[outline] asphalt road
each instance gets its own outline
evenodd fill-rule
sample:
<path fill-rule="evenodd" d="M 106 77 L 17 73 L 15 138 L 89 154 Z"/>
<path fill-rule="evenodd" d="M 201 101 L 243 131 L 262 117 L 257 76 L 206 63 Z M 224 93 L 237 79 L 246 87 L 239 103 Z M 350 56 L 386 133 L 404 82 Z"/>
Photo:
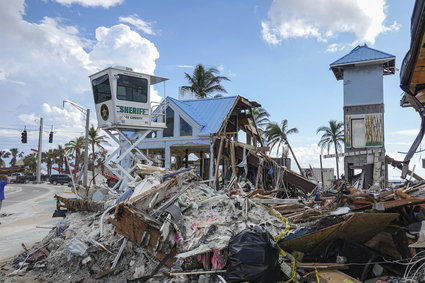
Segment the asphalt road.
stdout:
<path fill-rule="evenodd" d="M 35 242 L 39 241 L 49 233 L 49 227 L 53 227 L 63 218 L 52 218 L 52 214 L 56 208 L 56 202 L 53 196 L 56 194 L 66 197 L 75 197 L 75 195 L 69 192 L 70 188 L 60 185 L 40 184 L 36 185 L 32 184 L 13 184 L 7 186 L 5 193 L 5 198 L 0 212 L 6 215 L 0 217 L 0 262 L 5 259 L 16 255 L 22 252 L 21 242 L 28 247 L 32 246 Z"/>
<path fill-rule="evenodd" d="M 35 186 L 28 184 L 23 185 L 21 184 L 13 184 L 7 186 L 16 187 L 17 191 L 13 191 L 9 192 L 6 189 L 5 195 L 5 199 L 2 204 L 2 207 L 7 207 L 15 204 L 24 202 L 35 198 L 48 192 L 49 190 L 48 188 L 44 188 L 39 186 Z"/>

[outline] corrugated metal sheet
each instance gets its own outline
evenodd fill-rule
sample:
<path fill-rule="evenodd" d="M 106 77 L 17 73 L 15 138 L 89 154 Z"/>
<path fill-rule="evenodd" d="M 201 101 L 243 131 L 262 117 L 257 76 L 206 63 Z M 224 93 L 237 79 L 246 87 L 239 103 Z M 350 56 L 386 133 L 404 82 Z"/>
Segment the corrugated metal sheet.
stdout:
<path fill-rule="evenodd" d="M 232 108 L 236 101 L 239 96 L 231 96 L 227 97 L 215 98 L 207 99 L 185 100 L 178 100 L 171 97 L 166 97 L 171 101 L 190 117 L 203 128 L 200 131 L 201 134 L 207 134 L 216 133 L 219 129 L 229 112 Z"/>
<path fill-rule="evenodd" d="M 351 64 L 353 63 L 367 61 L 385 59 L 390 59 L 395 58 L 395 56 L 375 49 L 368 47 L 365 43 L 365 45 L 355 47 L 351 52 L 337 60 L 331 64 L 330 65 L 331 67 L 336 65 Z"/>

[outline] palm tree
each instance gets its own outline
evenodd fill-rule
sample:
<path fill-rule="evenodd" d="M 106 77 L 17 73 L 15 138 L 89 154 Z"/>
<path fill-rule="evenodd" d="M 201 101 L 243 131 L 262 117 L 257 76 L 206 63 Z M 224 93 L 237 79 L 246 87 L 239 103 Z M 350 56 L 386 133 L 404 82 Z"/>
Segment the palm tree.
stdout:
<path fill-rule="evenodd" d="M 47 174 L 50 175 L 52 174 L 52 167 L 54 162 L 55 156 L 56 156 L 54 151 L 51 149 L 50 149 L 46 152 L 42 152 L 42 162 L 45 163 L 46 163 L 47 170 Z"/>
<path fill-rule="evenodd" d="M 18 157 L 21 158 L 24 156 L 24 152 L 19 152 L 18 148 L 13 148 L 9 150 L 12 157 L 9 163 L 11 166 L 15 166 Z"/>
<path fill-rule="evenodd" d="M 81 157 L 82 151 L 84 147 L 84 141 L 85 141 L 84 137 L 79 137 L 72 140 L 65 144 L 65 149 L 70 151 L 70 152 L 74 154 L 75 152 L 75 172 L 78 172 L 79 170 L 79 166 L 81 162 Z"/>
<path fill-rule="evenodd" d="M 97 147 L 101 149 L 104 149 L 102 145 L 103 144 L 108 144 L 104 135 L 100 135 L 98 129 L 94 128 L 93 124 L 88 132 L 89 142 L 91 144 L 92 150 L 91 160 L 92 170 L 92 174 L 93 184 L 96 185 L 95 179 L 94 164 L 96 157 L 95 147 Z"/>
<path fill-rule="evenodd" d="M 36 169 L 36 154 L 34 153 L 32 153 L 27 155 L 23 157 L 24 166 L 28 167 L 30 170 L 30 171 L 34 172 Z"/>
<path fill-rule="evenodd" d="M 257 108 L 253 108 L 252 111 L 253 118 L 259 130 L 261 135 L 263 135 L 264 131 L 268 124 L 270 124 L 270 120 L 269 119 L 270 115 L 264 108 L 260 107 L 255 107 Z"/>
<path fill-rule="evenodd" d="M 230 81 L 227 77 L 219 75 L 219 70 L 215 68 L 210 68 L 206 69 L 203 64 L 198 64 L 195 68 L 192 75 L 185 73 L 185 76 L 188 81 L 190 85 L 181 87 L 182 90 L 193 93 L 199 98 L 205 98 L 212 94 L 216 92 L 227 93 L 224 87 L 220 84 L 223 80 Z"/>
<path fill-rule="evenodd" d="M 342 149 L 341 145 L 344 141 L 344 124 L 335 120 L 329 120 L 329 126 L 322 126 L 317 129 L 317 133 L 324 132 L 318 144 L 322 149 L 327 148 L 328 155 L 331 145 L 333 145 L 335 150 L 336 163 L 337 175 L 337 180 L 339 177 L 339 166 L 338 162 L 339 162 L 338 150 Z"/>
<path fill-rule="evenodd" d="M 64 164 L 66 163 L 64 159 L 65 157 L 65 149 L 61 146 L 63 145 L 58 145 L 58 147 L 57 148 L 53 150 L 55 157 L 55 162 L 58 166 L 58 172 L 63 173 L 64 171 Z"/>
<path fill-rule="evenodd" d="M 102 176 L 105 172 L 105 165 L 104 165 L 106 158 L 108 154 L 108 151 L 104 149 L 101 149 L 98 153 L 97 160 L 97 164 L 99 164 L 101 170 Z"/>
<path fill-rule="evenodd" d="M 10 156 L 10 152 L 6 150 L 0 150 L 0 167 L 5 167 L 6 163 L 5 164 L 4 158 L 8 158 Z"/>
<path fill-rule="evenodd" d="M 288 129 L 288 122 L 286 119 L 282 121 L 280 126 L 275 122 L 270 122 L 267 126 L 265 131 L 265 135 L 269 146 L 271 146 L 271 150 L 277 144 L 277 156 L 279 153 L 279 148 L 283 145 L 287 145 L 296 163 L 301 174 L 304 176 L 303 170 L 299 164 L 291 147 L 287 138 L 287 135 L 295 133 L 298 133 L 298 129 L 294 128 Z M 284 153 L 282 150 L 282 160 L 283 162 Z"/>

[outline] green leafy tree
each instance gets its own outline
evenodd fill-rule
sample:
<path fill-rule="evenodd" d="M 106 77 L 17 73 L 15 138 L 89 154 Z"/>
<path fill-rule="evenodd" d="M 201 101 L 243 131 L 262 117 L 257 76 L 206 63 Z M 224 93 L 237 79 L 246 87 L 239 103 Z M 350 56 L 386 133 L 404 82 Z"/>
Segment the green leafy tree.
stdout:
<path fill-rule="evenodd" d="M 298 133 L 298 128 L 288 128 L 288 122 L 285 118 L 280 125 L 275 122 L 270 122 L 267 126 L 265 131 L 265 135 L 269 146 L 273 149 L 273 147 L 277 145 L 277 155 L 279 155 L 279 150 L 282 145 L 287 145 L 294 159 L 301 174 L 304 175 L 303 171 L 297 160 L 295 155 L 289 142 L 287 137 L 289 134 Z M 284 153 L 282 149 L 282 162 L 284 157 Z"/>
<path fill-rule="evenodd" d="M 15 166 L 17 161 L 17 158 L 22 158 L 24 156 L 24 152 L 19 152 L 18 148 L 13 148 L 8 151 L 10 151 L 11 159 L 9 163 L 11 166 Z"/>
<path fill-rule="evenodd" d="M 0 167 L 5 167 L 6 164 L 4 159 L 9 157 L 10 156 L 10 152 L 6 150 L 0 150 Z"/>
<path fill-rule="evenodd" d="M 102 135 L 100 135 L 99 130 L 99 129 L 94 128 L 93 124 L 88 132 L 89 142 L 91 146 L 92 152 L 91 156 L 92 176 L 93 184 L 95 185 L 96 184 L 95 179 L 95 173 L 94 171 L 96 156 L 95 146 L 103 150 L 103 144 L 109 144 L 106 140 L 106 136 Z"/>
<path fill-rule="evenodd" d="M 219 75 L 219 70 L 215 68 L 210 68 L 206 69 L 204 65 L 198 64 L 195 68 L 192 75 L 185 73 L 185 76 L 189 83 L 189 86 L 182 86 L 181 89 L 186 92 L 194 93 L 198 98 L 205 98 L 211 96 L 215 93 L 227 93 L 226 89 L 221 85 L 221 81 L 230 81 L 227 77 Z"/>
<path fill-rule="evenodd" d="M 322 126 L 317 129 L 317 133 L 324 132 L 318 144 L 322 149 L 327 149 L 327 153 L 329 154 L 329 152 L 332 145 L 335 151 L 336 164 L 337 176 L 337 180 L 339 177 L 339 159 L 338 150 L 342 150 L 342 145 L 340 145 L 344 143 L 344 124 L 335 120 L 329 120 L 329 126 Z"/>

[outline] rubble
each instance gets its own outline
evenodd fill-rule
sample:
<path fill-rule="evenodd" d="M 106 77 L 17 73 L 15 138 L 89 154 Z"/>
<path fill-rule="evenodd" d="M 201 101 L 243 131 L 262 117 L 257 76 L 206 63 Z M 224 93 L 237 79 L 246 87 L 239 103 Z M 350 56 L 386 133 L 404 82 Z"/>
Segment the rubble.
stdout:
<path fill-rule="evenodd" d="M 331 188 L 322 190 L 320 200 L 316 200 L 314 190 L 299 191 L 298 195 L 282 195 L 282 187 L 270 190 L 257 189 L 245 190 L 242 181 L 237 181 L 237 188 L 230 190 L 225 187 L 217 189 L 200 180 L 193 170 L 184 169 L 173 172 L 142 166 L 136 168 L 139 178 L 131 184 L 128 190 L 121 194 L 106 193 L 103 201 L 94 201 L 89 197 L 82 199 L 70 199 L 55 195 L 59 209 L 67 216 L 40 242 L 0 266 L 0 278 L 2 282 L 14 282 L 20 277 L 31 281 L 54 282 L 60 281 L 73 282 L 113 282 L 125 280 L 132 282 L 233 282 L 241 281 L 262 282 L 292 281 L 297 282 L 425 282 L 424 231 L 425 215 L 422 210 L 424 204 L 425 182 L 420 181 L 380 192 L 360 190 L 340 180 Z M 261 267 L 259 258 L 263 258 L 266 254 L 270 255 Z"/>

